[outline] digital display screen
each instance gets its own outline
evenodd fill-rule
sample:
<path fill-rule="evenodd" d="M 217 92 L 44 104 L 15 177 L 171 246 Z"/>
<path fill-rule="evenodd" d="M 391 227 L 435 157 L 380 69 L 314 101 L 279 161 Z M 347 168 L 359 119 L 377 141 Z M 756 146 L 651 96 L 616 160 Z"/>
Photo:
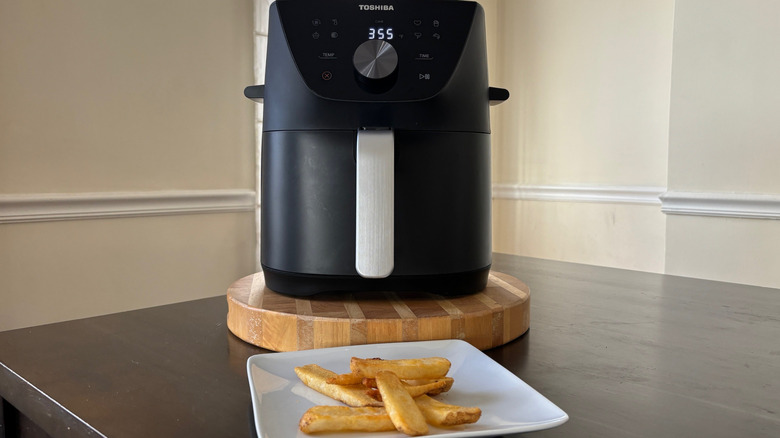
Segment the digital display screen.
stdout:
<path fill-rule="evenodd" d="M 371 40 L 375 39 L 384 40 L 392 40 L 394 35 L 392 27 L 370 27 L 368 30 L 368 39 Z"/>

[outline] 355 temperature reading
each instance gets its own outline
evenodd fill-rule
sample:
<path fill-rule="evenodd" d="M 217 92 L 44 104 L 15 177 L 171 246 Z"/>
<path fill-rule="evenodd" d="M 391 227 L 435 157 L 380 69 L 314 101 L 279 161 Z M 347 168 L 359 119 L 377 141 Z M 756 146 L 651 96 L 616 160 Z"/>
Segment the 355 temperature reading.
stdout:
<path fill-rule="evenodd" d="M 382 27 L 369 27 L 368 39 L 371 40 L 375 39 L 386 40 L 393 40 L 393 28 L 391 27 L 386 28 Z"/>

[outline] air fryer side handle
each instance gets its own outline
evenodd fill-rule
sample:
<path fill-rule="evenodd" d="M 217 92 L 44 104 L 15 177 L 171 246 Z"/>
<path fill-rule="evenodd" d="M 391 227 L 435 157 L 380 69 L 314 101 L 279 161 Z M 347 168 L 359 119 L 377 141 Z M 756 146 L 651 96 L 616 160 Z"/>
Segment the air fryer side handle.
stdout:
<path fill-rule="evenodd" d="M 489 103 L 492 106 L 497 105 L 509 99 L 510 94 L 508 90 L 506 89 L 494 87 L 489 87 L 488 93 Z"/>
<path fill-rule="evenodd" d="M 244 96 L 254 101 L 259 103 L 263 103 L 264 97 L 264 85 L 255 85 L 253 86 L 249 86 L 245 88 L 244 92 Z"/>

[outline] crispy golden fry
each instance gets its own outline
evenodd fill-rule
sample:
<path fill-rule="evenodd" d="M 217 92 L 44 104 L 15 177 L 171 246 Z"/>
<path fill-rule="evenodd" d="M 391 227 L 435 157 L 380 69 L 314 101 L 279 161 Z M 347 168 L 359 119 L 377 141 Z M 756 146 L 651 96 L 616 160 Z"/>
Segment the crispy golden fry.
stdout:
<path fill-rule="evenodd" d="M 305 412 L 299 423 L 300 430 L 306 433 L 339 432 L 355 431 L 364 432 L 392 431 L 396 429 L 385 409 L 381 407 L 358 407 L 336 406 L 314 406 Z"/>
<path fill-rule="evenodd" d="M 315 364 L 311 364 L 295 368 L 295 373 L 305 385 L 319 392 L 353 407 L 368 406 L 382 406 L 382 403 L 368 396 L 365 392 L 365 387 L 361 385 L 335 385 L 327 383 L 327 379 L 336 375 L 334 372 L 323 368 Z"/>
<path fill-rule="evenodd" d="M 356 371 L 351 371 L 350 373 L 340 374 L 328 379 L 328 383 L 334 384 L 347 385 L 351 385 L 360 384 L 366 377 L 362 372 Z M 383 360 L 380 358 L 372 358 L 367 360 Z M 373 387 L 376 387 L 375 382 Z M 373 375 L 371 378 L 373 379 Z"/>
<path fill-rule="evenodd" d="M 350 369 L 353 374 L 359 374 L 365 377 L 376 377 L 377 373 L 382 370 L 391 371 L 401 379 L 432 379 L 445 377 L 451 365 L 450 361 L 445 358 L 437 357 L 433 357 L 414 359 L 383 360 L 378 358 L 370 359 L 362 359 L 353 357 L 350 362 Z"/>
<path fill-rule="evenodd" d="M 348 373 L 336 375 L 328 379 L 327 383 L 333 384 L 344 385 L 355 385 L 362 384 L 364 377 L 362 374 L 354 373 Z"/>
<path fill-rule="evenodd" d="M 444 392 L 448 391 L 451 387 L 454 379 L 450 377 L 441 377 L 443 378 L 425 379 L 402 379 L 403 382 L 411 386 L 416 386 L 432 384 L 434 383 L 439 384 L 443 380 L 447 382 L 446 388 Z M 374 378 L 364 377 L 360 382 L 365 386 L 371 388 L 376 388 L 376 383 Z M 348 375 L 352 375 L 351 373 Z"/>
<path fill-rule="evenodd" d="M 414 400 L 424 416 L 427 422 L 435 426 L 451 426 L 474 423 L 481 417 L 481 410 L 477 407 L 465 407 L 446 404 L 430 397 L 426 395 L 422 395 Z"/>
<path fill-rule="evenodd" d="M 419 380 L 401 381 L 409 394 L 414 398 L 424 394 L 431 395 L 436 395 L 450 390 L 455 379 L 449 377 L 429 380 Z M 375 379 L 367 378 L 363 380 L 363 385 L 368 387 L 366 393 L 373 398 L 381 401 L 381 396 L 375 387 L 376 385 Z"/>
<path fill-rule="evenodd" d="M 378 389 L 376 388 L 369 388 L 366 390 L 366 394 L 370 397 L 380 402 L 382 401 L 381 394 L 380 394 Z"/>
<path fill-rule="evenodd" d="M 385 408 L 392 422 L 398 430 L 408 435 L 412 436 L 425 435 L 428 431 L 428 426 L 424 417 L 414 400 L 406 390 L 397 375 L 390 371 L 378 371 L 375 376 L 378 388 L 384 402 Z"/>
<path fill-rule="evenodd" d="M 438 379 L 433 379 L 429 381 L 412 380 L 404 382 L 408 385 L 408 389 L 413 398 L 423 394 L 432 395 L 436 395 L 450 390 L 454 382 L 454 379 L 450 377 L 445 377 Z"/>

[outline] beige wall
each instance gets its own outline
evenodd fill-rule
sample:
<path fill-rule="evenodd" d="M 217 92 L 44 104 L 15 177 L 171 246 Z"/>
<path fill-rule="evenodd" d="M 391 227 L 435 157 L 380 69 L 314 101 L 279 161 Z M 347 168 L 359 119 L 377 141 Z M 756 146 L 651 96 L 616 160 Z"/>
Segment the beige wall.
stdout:
<path fill-rule="evenodd" d="M 780 30 L 777 19 L 780 15 L 780 3 L 775 1 L 676 0 L 669 150 L 669 191 L 702 193 L 718 201 L 724 198 L 749 201 L 756 198 L 765 200 L 768 206 L 780 212 L 780 122 L 780 55 Z M 669 215 L 666 263 L 669 273 L 776 287 L 780 286 L 780 220 L 719 217 Z"/>
<path fill-rule="evenodd" d="M 59 200 L 54 207 L 43 202 L 43 210 L 69 209 L 69 204 L 88 204 L 104 194 L 130 200 L 159 193 L 183 198 L 194 191 L 206 199 L 225 197 L 224 192 L 250 194 L 255 191 L 254 104 L 242 97 L 243 86 L 253 83 L 252 0 L 164 1 L 75 0 L 66 2 L 32 1 L 0 1 L 0 330 L 221 294 L 233 279 L 254 272 L 255 230 L 252 204 L 221 213 L 168 215 L 166 205 L 144 205 L 122 218 L 84 219 L 54 221 L 38 218 L 33 222 L 6 220 L 17 212 L 17 203 L 41 198 L 45 193 Z M 213 210 L 208 200 L 194 211 Z"/>
<path fill-rule="evenodd" d="M 511 99 L 493 110 L 494 134 L 493 182 L 516 188 L 518 192 L 540 186 L 558 189 L 563 195 L 555 202 L 530 200 L 526 197 L 498 197 L 494 202 L 494 250 L 502 252 L 660 272 L 664 269 L 664 240 L 665 218 L 657 206 L 608 199 L 584 204 L 570 195 L 572 191 L 582 189 L 598 191 L 606 186 L 638 191 L 666 185 L 668 119 L 673 13 L 674 1 L 562 0 L 499 1 L 500 54 L 497 61 L 499 83 L 511 91 Z"/>
<path fill-rule="evenodd" d="M 494 110 L 494 250 L 509 253 L 775 287 L 780 287 L 780 178 L 777 173 L 780 108 L 780 59 L 776 54 L 780 41 L 780 3 L 761 0 L 672 0 L 660 1 L 498 0 L 499 55 L 495 61 L 500 85 L 510 89 L 511 100 Z M 655 188 L 661 197 L 653 203 L 651 194 Z"/>
<path fill-rule="evenodd" d="M 252 79 L 252 11 L 250 0 L 188 2 L 184 0 L 151 1 L 87 0 L 55 2 L 37 1 L 3 1 L 0 5 L 0 106 L 2 125 L 0 132 L 0 193 L 68 192 L 245 187 L 254 177 L 253 153 L 247 146 L 254 140 L 251 122 L 252 103 L 242 97 L 242 89 Z"/>
<path fill-rule="evenodd" d="M 254 271 L 254 226 L 252 213 L 229 213 L 87 220 L 75 220 L 46 223 L 20 223 L 0 225 L 0 300 L 0 330 L 91 316 L 218 295 L 225 292 L 231 281 Z"/>
<path fill-rule="evenodd" d="M 663 222 L 659 223 L 659 212 L 657 206 L 587 202 L 545 201 L 494 199 L 493 205 L 494 225 L 494 251 L 557 260 L 656 272 L 662 272 L 664 232 Z"/>
<path fill-rule="evenodd" d="M 503 106 L 500 121 L 505 135 L 504 142 L 516 147 L 496 148 L 495 177 L 498 181 L 515 181 L 536 184 L 664 185 L 666 181 L 666 147 L 668 132 L 668 97 L 671 69 L 671 45 L 674 1 L 641 1 L 601 0 L 584 2 L 575 0 L 500 1 L 502 53 L 499 57 L 500 78 L 512 92 L 512 98 Z"/>

